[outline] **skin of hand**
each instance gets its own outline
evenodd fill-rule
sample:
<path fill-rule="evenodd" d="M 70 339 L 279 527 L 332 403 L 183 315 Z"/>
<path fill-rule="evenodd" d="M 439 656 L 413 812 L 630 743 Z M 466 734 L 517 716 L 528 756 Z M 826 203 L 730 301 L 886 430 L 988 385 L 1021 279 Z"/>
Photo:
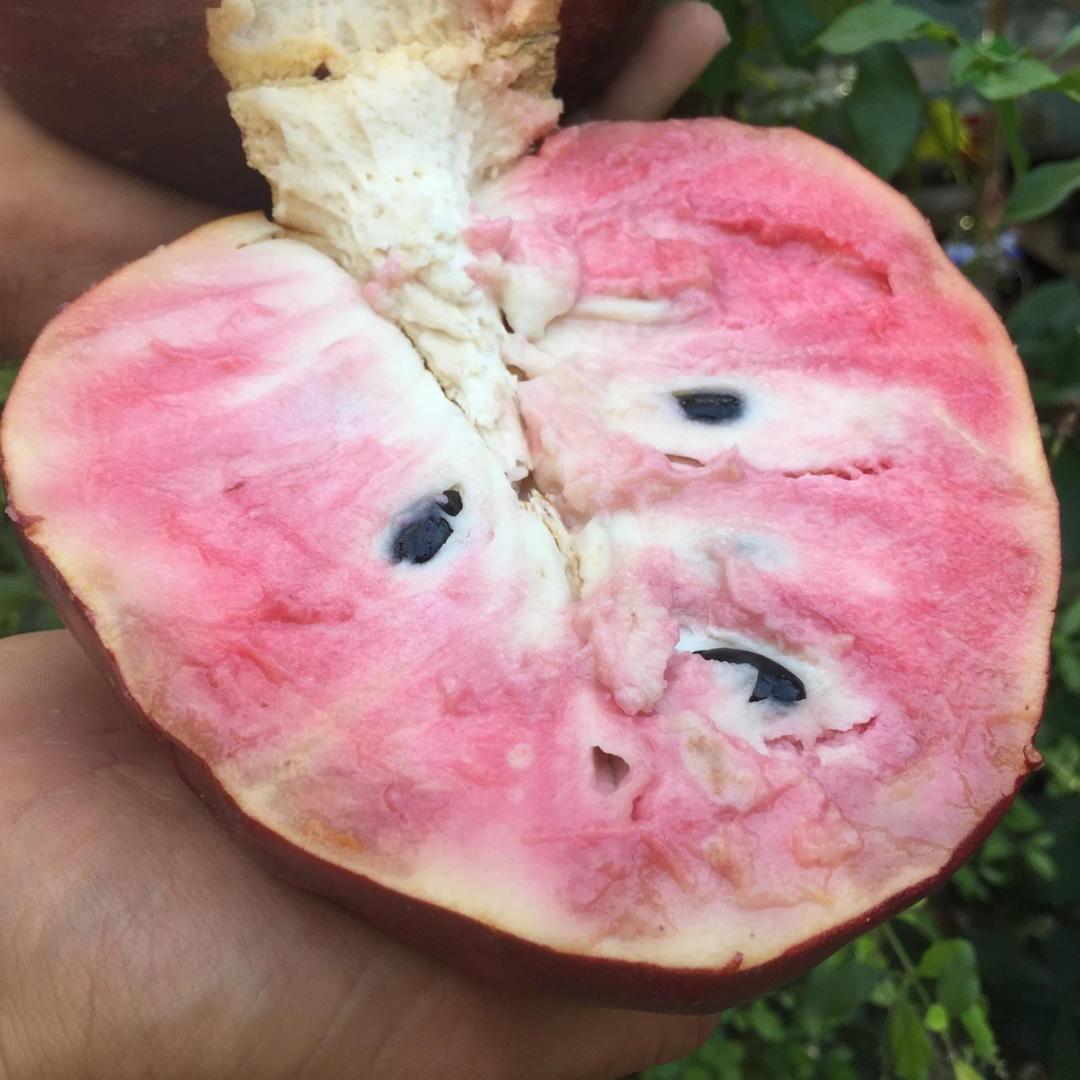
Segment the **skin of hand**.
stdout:
<path fill-rule="evenodd" d="M 68 634 L 54 631 L 0 641 L 0 1080 L 481 1080 L 606 1080 L 687 1054 L 708 1035 L 716 1018 L 666 1016 L 598 1009 L 547 997 L 514 995 L 469 979 L 393 941 L 328 902 L 281 882 L 238 849 L 176 774 L 165 748 L 135 724 Z M 21 355 L 56 308 L 120 265 L 222 213 L 100 162 L 36 129 L 0 98 L 0 354 Z M 711 6 L 689 0 L 662 10 L 648 39 L 589 114 L 603 118 L 647 119 L 660 117 L 726 41 L 723 23 Z"/>

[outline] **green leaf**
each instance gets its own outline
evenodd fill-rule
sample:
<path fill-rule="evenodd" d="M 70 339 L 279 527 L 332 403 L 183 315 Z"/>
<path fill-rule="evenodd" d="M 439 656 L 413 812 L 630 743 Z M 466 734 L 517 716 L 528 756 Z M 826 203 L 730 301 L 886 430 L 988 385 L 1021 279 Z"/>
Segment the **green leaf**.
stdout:
<path fill-rule="evenodd" d="M 1056 659 L 1057 672 L 1068 689 L 1074 694 L 1080 695 L 1080 658 L 1072 653 L 1065 652 L 1057 654 Z"/>
<path fill-rule="evenodd" d="M 1027 849 L 1024 852 L 1024 860 L 1036 875 L 1045 881 L 1054 881 L 1058 875 L 1058 868 L 1053 858 L 1045 850 Z"/>
<path fill-rule="evenodd" d="M 954 1075 L 955 1080 L 984 1080 L 980 1073 L 971 1065 L 961 1060 L 958 1060 L 953 1063 Z"/>
<path fill-rule="evenodd" d="M 939 1034 L 948 1030 L 950 1022 L 948 1010 L 939 1002 L 934 1002 L 928 1009 L 924 1017 L 924 1025 L 930 1030 Z"/>
<path fill-rule="evenodd" d="M 996 103 L 996 109 L 1006 141 L 1013 168 L 1017 177 L 1021 177 L 1029 171 L 1030 158 L 1022 142 L 1020 133 L 1022 124 L 1020 109 L 1015 100 L 1004 100 Z"/>
<path fill-rule="evenodd" d="M 1011 311 L 1006 324 L 1030 376 L 1048 382 L 1052 388 L 1067 388 L 1080 382 L 1080 288 L 1072 279 L 1059 279 L 1042 285 L 1030 291 Z M 1058 624 L 1057 632 L 1069 636 L 1080 633 L 1080 598 L 1069 607 Z M 1066 626 L 1063 619 L 1070 619 Z"/>
<path fill-rule="evenodd" d="M 1021 51 L 1003 34 L 996 34 L 987 42 L 981 39 L 973 43 L 973 48 L 978 55 L 999 64 L 1010 62 L 1021 55 Z"/>
<path fill-rule="evenodd" d="M 18 364 L 12 363 L 4 363 L 0 365 L 0 406 L 7 402 L 6 401 L 19 369 Z"/>
<path fill-rule="evenodd" d="M 1069 195 L 1080 188 L 1080 158 L 1072 161 L 1060 162 L 1038 166 L 1016 181 L 1010 194 L 1005 211 L 1006 220 L 1012 222 L 1028 221 L 1048 214 L 1064 201 Z"/>
<path fill-rule="evenodd" d="M 813 12 L 807 0 L 761 0 L 761 9 L 764 20 L 786 64 L 799 67 L 813 66 L 813 58 L 808 55 L 807 48 L 822 30 L 823 23 Z"/>
<path fill-rule="evenodd" d="M 901 50 L 895 44 L 879 44 L 860 53 L 857 60 L 857 77 L 853 91 L 844 104 L 845 112 L 858 138 L 858 156 L 864 165 L 883 179 L 889 180 L 904 163 L 919 135 L 924 111 L 923 97 L 914 72 Z"/>
<path fill-rule="evenodd" d="M 898 915 L 898 920 L 918 930 L 923 936 L 932 941 L 938 939 L 939 935 L 929 913 L 928 906 L 925 899 L 918 902 Z"/>
<path fill-rule="evenodd" d="M 860 1006 L 869 1000 L 882 976 L 882 971 L 856 960 L 846 963 L 819 966 L 808 977 L 802 1002 L 801 1013 L 820 1031 L 827 1027 L 833 1027 L 848 1020 Z"/>
<path fill-rule="evenodd" d="M 961 1022 L 971 1038 L 973 1047 L 977 1056 L 988 1063 L 996 1064 L 998 1057 L 998 1050 L 996 1040 L 988 1021 L 984 1005 L 979 1003 L 966 1010 L 960 1017 Z"/>
<path fill-rule="evenodd" d="M 1056 629 L 1057 633 L 1066 637 L 1072 637 L 1080 632 L 1080 596 L 1059 612 Z M 1073 286 L 1073 292 L 1075 289 L 1075 283 L 1069 281 Z"/>
<path fill-rule="evenodd" d="M 957 87 L 965 84 L 967 73 L 980 59 L 980 55 L 972 43 L 964 42 L 953 52 L 949 59 L 949 77 L 950 85 Z"/>
<path fill-rule="evenodd" d="M 889 3 L 874 2 L 847 9 L 817 37 L 817 44 L 826 51 L 835 55 L 852 55 L 877 44 L 902 42 L 932 22 L 926 14 L 914 8 Z"/>
<path fill-rule="evenodd" d="M 919 961 L 917 970 L 919 975 L 926 978 L 939 978 L 965 948 L 969 944 L 961 939 L 954 938 L 938 942 L 926 949 Z"/>
<path fill-rule="evenodd" d="M 1034 807 L 1024 797 L 1018 797 L 1010 808 L 1004 820 L 1006 825 L 1012 830 L 1027 833 L 1032 832 L 1042 824 L 1042 817 Z"/>
<path fill-rule="evenodd" d="M 889 1038 L 895 1072 L 899 1080 L 927 1080 L 933 1055 L 930 1039 L 917 1013 L 909 1000 L 905 998 L 899 1001 L 892 1009 L 889 1016 Z"/>
<path fill-rule="evenodd" d="M 759 1037 L 768 1042 L 783 1042 L 787 1036 L 784 1026 L 776 1014 L 769 1007 L 763 998 L 757 998 L 750 1005 L 750 1024 Z"/>
<path fill-rule="evenodd" d="M 1061 76 L 1057 83 L 1053 88 L 1075 101 L 1080 102 L 1080 65 L 1072 68 Z"/>
<path fill-rule="evenodd" d="M 975 88 L 986 100 L 999 101 L 1018 97 L 1028 93 L 1055 87 L 1060 77 L 1048 66 L 1031 58 L 1019 57 L 997 70 L 982 71 L 975 67 L 969 68 L 964 80 Z"/>
<path fill-rule="evenodd" d="M 695 1060 L 711 1068 L 718 1080 L 740 1080 L 742 1073 L 742 1065 L 745 1054 L 745 1048 L 742 1042 L 715 1035 L 694 1054 Z"/>
<path fill-rule="evenodd" d="M 968 940 L 956 939 L 958 946 L 955 954 L 938 977 L 937 988 L 937 997 L 953 1016 L 960 1016 L 973 1005 L 978 1002 L 981 991 L 974 949 Z"/>
<path fill-rule="evenodd" d="M 992 894 L 983 882 L 975 869 L 968 864 L 959 868 L 952 880 L 958 889 L 962 898 L 966 900 L 973 900 L 983 902 L 989 902 L 992 898 Z"/>
<path fill-rule="evenodd" d="M 849 1047 L 835 1046 L 826 1053 L 822 1062 L 826 1080 L 859 1080 L 858 1073 L 851 1067 L 855 1056 Z"/>
<path fill-rule="evenodd" d="M 1074 48 L 1080 45 L 1080 23 L 1071 29 L 1066 35 L 1058 48 L 1053 55 L 1052 59 L 1058 59 Z"/>

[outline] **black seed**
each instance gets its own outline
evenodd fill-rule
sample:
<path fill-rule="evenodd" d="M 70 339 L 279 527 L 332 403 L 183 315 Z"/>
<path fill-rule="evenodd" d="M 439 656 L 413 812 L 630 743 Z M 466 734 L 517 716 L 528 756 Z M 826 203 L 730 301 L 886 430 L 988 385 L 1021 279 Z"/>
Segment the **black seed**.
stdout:
<path fill-rule="evenodd" d="M 805 686 L 799 678 L 774 660 L 748 650 L 725 648 L 698 651 L 697 654 L 708 660 L 751 665 L 758 671 L 758 677 L 749 702 L 772 700 L 784 704 L 789 704 L 806 699 Z"/>
<path fill-rule="evenodd" d="M 718 424 L 732 422 L 739 419 L 743 414 L 744 402 L 739 395 L 728 392 L 698 391 L 674 395 L 686 417 L 696 422 L 708 424 Z"/>
<path fill-rule="evenodd" d="M 450 489 L 437 498 L 419 507 L 410 519 L 400 526 L 393 538 L 390 547 L 390 557 L 394 563 L 407 562 L 417 565 L 425 563 L 434 557 L 453 533 L 453 529 L 446 517 L 459 515 L 463 505 L 460 493 Z"/>
<path fill-rule="evenodd" d="M 320 63 L 313 73 L 314 77 L 319 81 L 323 81 L 330 77 L 330 71 L 325 63 Z"/>

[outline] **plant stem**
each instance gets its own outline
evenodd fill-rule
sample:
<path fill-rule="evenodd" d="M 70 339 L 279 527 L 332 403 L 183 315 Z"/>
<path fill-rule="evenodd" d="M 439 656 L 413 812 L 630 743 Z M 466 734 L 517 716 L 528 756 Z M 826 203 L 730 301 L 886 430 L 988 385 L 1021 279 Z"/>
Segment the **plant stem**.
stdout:
<path fill-rule="evenodd" d="M 903 967 L 909 981 L 914 987 L 925 1009 L 929 1009 L 934 1002 L 923 984 L 916 967 L 900 939 L 890 923 L 885 923 L 881 930 Z M 948 1029 L 940 1034 L 950 1064 L 954 1064 L 960 1059 Z"/>
<path fill-rule="evenodd" d="M 1007 155 L 1007 147 L 1001 122 L 995 109 L 987 107 L 983 117 L 987 139 L 987 145 L 979 185 L 978 240 L 984 244 L 992 242 L 1000 231 L 1002 214 L 1005 202 L 1005 174 Z M 988 0 L 984 20 L 984 37 L 995 37 L 1005 32 L 1009 14 L 1009 0 Z"/>

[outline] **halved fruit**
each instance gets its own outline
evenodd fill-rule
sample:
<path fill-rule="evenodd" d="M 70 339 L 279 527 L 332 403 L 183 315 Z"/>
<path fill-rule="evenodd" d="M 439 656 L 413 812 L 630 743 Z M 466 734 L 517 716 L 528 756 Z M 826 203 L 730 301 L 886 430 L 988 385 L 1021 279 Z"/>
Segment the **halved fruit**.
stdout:
<path fill-rule="evenodd" d="M 344 117 L 360 80 L 389 61 L 344 61 L 324 92 L 310 80 L 240 91 L 234 103 L 276 183 L 280 216 L 330 223 L 315 239 L 252 216 L 221 221 L 121 272 L 58 316 L 29 357 L 3 417 L 2 445 L 12 515 L 64 615 L 213 806 L 288 875 L 351 905 L 385 930 L 481 976 L 605 1003 L 665 1010 L 716 1010 L 796 974 L 948 875 L 992 827 L 1038 756 L 1031 745 L 1043 695 L 1058 565 L 1056 510 L 1022 369 L 995 314 L 945 259 L 914 209 L 837 152 L 793 131 L 757 131 L 724 121 L 586 126 L 558 134 L 511 169 L 443 174 L 453 228 L 408 246 L 408 203 L 345 158 L 334 167 L 357 177 L 356 206 L 383 199 L 391 225 L 317 201 L 287 143 L 306 161 L 326 116 Z M 523 104 L 516 138 L 546 112 Z M 402 173 L 402 191 L 420 192 L 425 177 Z"/>

